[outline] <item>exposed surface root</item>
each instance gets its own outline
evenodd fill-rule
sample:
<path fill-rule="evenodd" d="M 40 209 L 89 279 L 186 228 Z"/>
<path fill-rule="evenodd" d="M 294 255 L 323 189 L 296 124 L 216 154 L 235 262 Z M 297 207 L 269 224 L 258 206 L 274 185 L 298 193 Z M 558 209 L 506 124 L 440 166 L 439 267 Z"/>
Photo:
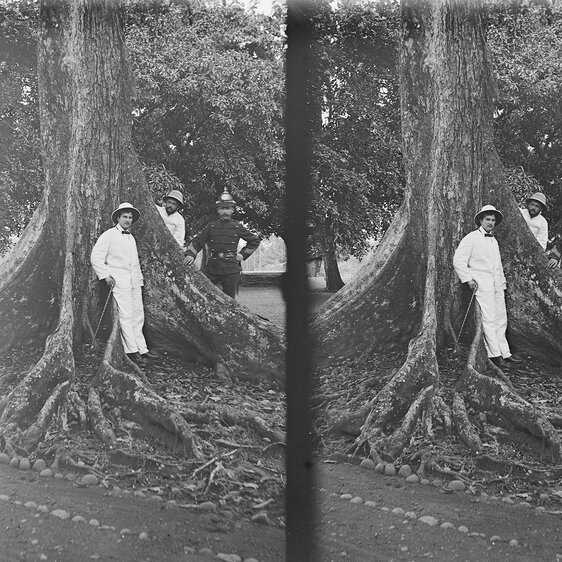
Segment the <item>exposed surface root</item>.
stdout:
<path fill-rule="evenodd" d="M 454 425 L 457 433 L 462 441 L 472 450 L 477 452 L 482 450 L 482 443 L 475 429 L 469 420 L 464 399 L 459 393 L 455 393 L 453 399 L 453 409 L 452 407 Z"/>
<path fill-rule="evenodd" d="M 45 402 L 34 423 L 26 430 L 22 434 L 20 440 L 20 446 L 29 451 L 33 451 L 47 430 L 57 410 L 62 407 L 69 389 L 70 383 L 67 381 L 57 386 L 53 392 Z"/>
<path fill-rule="evenodd" d="M 72 410 L 72 414 L 77 421 L 80 428 L 84 430 L 87 426 L 87 418 L 86 405 L 80 397 L 76 391 L 72 390 L 68 393 L 68 403 Z"/>
<path fill-rule="evenodd" d="M 170 438 L 174 448 L 181 449 L 186 457 L 201 458 L 202 455 L 196 438 L 180 412 L 170 407 L 167 401 L 147 386 L 135 376 L 113 368 L 108 365 L 103 365 L 98 374 L 97 388 L 109 405 L 121 409 L 125 417 L 147 427 L 147 432 L 151 429 L 163 431 Z"/>
<path fill-rule="evenodd" d="M 62 349 L 54 343 L 51 346 L 48 339 L 46 351 L 38 362 L 23 379 L 5 398 L 0 405 L 0 410 L 2 414 L 0 418 L 0 425 L 11 423 L 24 424 L 40 411 L 47 396 L 51 395 L 57 386 L 71 378 L 73 360 L 71 350 L 66 347 Z"/>
<path fill-rule="evenodd" d="M 55 473 L 66 469 L 76 471 L 80 473 L 94 474 L 100 478 L 103 478 L 103 474 L 98 470 L 82 462 L 76 462 L 72 457 L 72 452 L 68 450 L 66 446 L 55 446 L 54 457 L 50 467 Z"/>
<path fill-rule="evenodd" d="M 505 382 L 505 377 L 498 379 L 482 374 L 489 363 L 484 358 L 484 347 L 481 326 L 478 326 L 470 351 L 466 369 L 457 386 L 459 390 L 474 408 L 485 413 L 495 423 L 511 431 L 514 436 L 524 441 L 534 440 L 545 456 L 550 456 L 553 461 L 557 462 L 561 460 L 562 446 L 558 435 L 554 427 L 542 414 L 538 409 L 515 392 L 512 385 Z"/>
<path fill-rule="evenodd" d="M 438 369 L 432 342 L 432 335 L 423 333 L 410 343 L 407 359 L 401 368 L 376 396 L 369 405 L 370 412 L 361 430 L 361 434 L 356 443 L 358 449 L 366 444 L 371 451 L 383 450 L 393 458 L 400 453 L 425 408 L 429 404 L 434 392 L 434 385 L 438 379 Z M 397 422 L 401 424 L 399 428 L 393 436 L 393 429 Z M 411 396 L 417 396 L 412 404 Z"/>
<path fill-rule="evenodd" d="M 46 430 L 56 410 L 61 404 L 74 380 L 74 358 L 70 342 L 69 325 L 63 322 L 53 334 L 47 338 L 45 351 L 40 359 L 14 388 L 5 397 L 0 404 L 0 425 L 6 435 L 11 435 L 11 439 L 30 451 L 34 449 Z"/>
<path fill-rule="evenodd" d="M 434 387 L 431 385 L 421 391 L 411 405 L 403 419 L 399 428 L 390 436 L 380 441 L 380 446 L 390 458 L 395 459 L 402 451 L 404 447 L 409 440 L 416 426 L 428 408 L 434 393 Z"/>
<path fill-rule="evenodd" d="M 235 512 L 251 516 L 255 515 L 254 505 L 267 501 L 269 514 L 276 522 L 283 509 L 284 463 L 284 396 L 269 384 L 243 383 L 220 383 L 213 378 L 211 369 L 196 364 L 188 365 L 166 356 L 145 365 L 147 378 L 152 382 L 149 388 L 129 368 L 122 354 L 115 353 L 118 368 L 93 376 L 91 366 L 103 363 L 102 352 L 112 358 L 112 350 L 88 347 L 76 355 L 76 379 L 72 388 L 68 383 L 59 392 L 61 407 L 53 409 L 53 415 L 44 437 L 33 452 L 22 449 L 16 442 L 0 438 L 0 449 L 17 458 L 44 459 L 54 472 L 67 474 L 77 479 L 84 473 L 95 473 L 103 487 L 118 486 L 142 491 L 149 495 L 161 488 L 164 497 L 173 498 L 183 505 L 196 505 L 204 501 L 222 502 Z M 201 457 L 177 455 L 173 451 L 174 446 L 183 453 L 184 449 L 175 429 L 188 428 L 201 451 Z M 150 420 L 157 416 L 143 408 L 145 398 L 157 404 L 159 417 L 166 411 L 172 421 L 174 413 L 179 416 L 176 427 L 169 426 L 172 431 Z M 93 411 L 115 436 L 115 448 L 108 448 L 94 432 L 97 422 Z M 18 353 L 11 359 L 14 370 L 27 373 L 32 356 Z M 1 428 L 15 438 L 22 433 L 16 425 Z M 107 398 L 106 387 L 116 382 L 120 390 Z M 130 393 L 138 395 L 138 402 L 129 399 Z M 130 409 L 124 405 L 128 400 L 131 404 Z M 209 459 L 217 460 L 207 465 Z"/>
<path fill-rule="evenodd" d="M 82 429 L 90 425 L 95 435 L 108 447 L 115 446 L 117 439 L 113 428 L 103 411 L 102 397 L 113 409 L 122 408 L 126 415 L 144 425 L 153 434 L 163 434 L 175 449 L 179 447 L 188 457 L 200 458 L 201 454 L 196 439 L 180 412 L 170 407 L 166 400 L 149 387 L 146 375 L 124 355 L 120 344 L 118 319 L 114 314 L 113 327 L 95 383 L 88 389 L 87 405 L 80 397 L 74 385 L 74 356 L 71 345 L 70 321 L 62 320 L 57 331 L 47 338 L 46 349 L 41 358 L 12 390 L 0 404 L 0 422 L 6 443 L 13 448 L 13 454 L 29 454 L 33 452 L 55 419 L 59 424 L 59 431 L 68 432 L 69 420 L 76 420 Z M 112 365 L 133 367 L 137 374 L 128 374 Z M 67 314 L 62 310 L 61 319 Z"/>
<path fill-rule="evenodd" d="M 468 479 L 463 475 L 458 472 L 449 469 L 445 469 L 439 464 L 439 460 L 433 455 L 430 453 L 423 453 L 417 473 L 420 478 L 426 477 L 430 474 L 442 476 L 447 478 L 460 480 L 468 482 Z"/>
<path fill-rule="evenodd" d="M 451 434 L 453 429 L 452 420 L 452 416 L 451 409 L 445 402 L 443 398 L 439 395 L 435 395 L 433 398 L 434 410 L 433 416 L 444 429 L 447 434 Z"/>
<path fill-rule="evenodd" d="M 228 426 L 247 427 L 259 436 L 266 438 L 273 442 L 280 443 L 284 443 L 286 437 L 284 433 L 268 426 L 266 421 L 254 411 L 241 412 L 234 408 L 226 406 L 212 405 L 202 405 L 192 409 L 183 409 L 182 414 L 186 421 L 199 425 L 204 425 L 218 422 Z"/>
<path fill-rule="evenodd" d="M 347 434 L 353 436 L 359 436 L 361 432 L 361 429 L 370 410 L 369 404 L 367 404 L 357 410 L 348 410 L 342 411 L 336 408 L 331 411 L 329 417 L 329 421 L 328 432 L 335 434 Z"/>
<path fill-rule="evenodd" d="M 116 442 L 116 437 L 114 432 L 105 416 L 104 416 L 99 395 L 96 389 L 90 386 L 87 407 L 87 413 L 92 429 L 97 437 L 106 445 L 110 447 L 114 446 Z"/>
<path fill-rule="evenodd" d="M 426 452 L 435 459 L 445 458 L 453 452 L 461 476 L 479 471 L 478 459 L 485 453 L 509 462 L 524 458 L 531 467 L 538 456 L 550 463 L 557 458 L 553 454 L 559 438 L 554 426 L 562 426 L 559 404 L 562 399 L 559 390 L 559 378 L 556 370 L 530 359 L 525 364 L 509 367 L 504 373 L 490 363 L 484 349 L 474 340 L 468 354 L 466 346 L 461 345 L 453 360 L 444 355 L 440 359 L 440 388 L 423 410 L 416 424 L 409 425 L 411 429 L 401 457 L 386 455 L 382 446 L 380 452 L 385 461 L 409 462 L 414 467 Z M 347 363 L 343 360 L 334 367 L 316 372 L 325 389 L 331 389 L 324 395 L 330 398 L 329 408 L 316 407 L 317 423 L 323 432 L 323 452 L 339 454 L 369 455 L 374 459 L 379 459 L 368 443 L 359 439 L 352 441 L 365 410 L 367 391 L 376 393 L 384 388 L 390 372 L 397 372 L 393 366 L 402 360 L 398 354 L 388 365 L 385 356 L 373 356 L 368 365 L 375 365 L 374 376 L 370 378 L 368 389 L 364 383 L 367 365 L 353 365 L 353 369 L 343 369 Z M 444 460 L 443 476 L 451 474 L 449 461 Z M 381 435 L 379 443 L 392 446 L 389 436 Z M 479 367 L 467 374 L 467 364 Z M 379 370 L 376 366 L 384 362 L 385 370 Z M 525 476 L 523 472 L 514 469 L 513 474 Z M 484 476 L 485 481 L 492 478 L 492 472 Z M 411 401 L 409 406 L 418 411 Z M 357 388 L 361 388 L 362 394 L 357 394 Z M 429 424 L 430 414 L 434 424 Z"/>

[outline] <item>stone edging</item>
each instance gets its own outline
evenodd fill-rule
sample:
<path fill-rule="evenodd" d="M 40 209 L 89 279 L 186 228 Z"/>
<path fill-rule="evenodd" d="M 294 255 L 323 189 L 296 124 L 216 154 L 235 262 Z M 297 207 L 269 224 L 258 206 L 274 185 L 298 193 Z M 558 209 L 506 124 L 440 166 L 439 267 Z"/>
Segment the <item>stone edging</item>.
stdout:
<path fill-rule="evenodd" d="M 52 516 L 62 520 L 69 520 L 77 525 L 86 523 L 95 528 L 105 531 L 117 532 L 122 536 L 130 535 L 135 536 L 142 541 L 149 540 L 149 535 L 146 531 L 135 532 L 125 527 L 118 531 L 116 527 L 108 525 L 102 525 L 98 519 L 92 518 L 88 520 L 79 514 L 72 516 L 68 511 L 61 509 L 50 510 L 46 505 L 39 505 L 33 501 L 22 502 L 4 494 L 0 494 L 0 502 L 8 502 L 15 506 L 36 511 L 37 516 L 43 514 Z M 99 480 L 94 474 L 85 474 L 80 480 L 75 473 L 62 474 L 54 471 L 46 466 L 46 462 L 42 459 L 37 459 L 33 464 L 26 458 L 19 459 L 15 457 L 11 459 L 4 453 L 0 453 L 0 464 L 6 464 L 13 468 L 25 471 L 35 471 L 42 477 L 48 478 L 52 477 L 59 480 L 76 481 L 76 485 L 82 486 L 97 485 Z M 199 554 L 209 556 L 225 562 L 259 562 L 254 558 L 243 559 L 236 553 L 214 553 L 210 548 L 202 548 L 198 550 L 185 546 L 184 550 L 185 554 Z M 185 505 L 178 505 L 174 499 L 165 502 L 167 507 L 177 506 L 202 511 L 215 511 L 217 506 L 212 502 L 205 502 L 201 504 Z M 155 495 L 147 495 L 140 491 L 134 492 L 117 488 L 122 493 L 163 502 L 162 497 Z"/>

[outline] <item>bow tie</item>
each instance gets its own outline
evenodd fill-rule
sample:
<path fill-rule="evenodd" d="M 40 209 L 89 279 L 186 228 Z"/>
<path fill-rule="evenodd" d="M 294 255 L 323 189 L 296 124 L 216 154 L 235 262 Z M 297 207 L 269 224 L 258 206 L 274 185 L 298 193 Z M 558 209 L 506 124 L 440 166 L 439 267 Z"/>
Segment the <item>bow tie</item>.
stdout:
<path fill-rule="evenodd" d="M 490 233 L 485 233 L 485 237 L 494 237 L 494 235 Z"/>
<path fill-rule="evenodd" d="M 122 234 L 126 234 L 130 235 L 131 233 L 130 231 L 126 230 L 122 230 Z"/>

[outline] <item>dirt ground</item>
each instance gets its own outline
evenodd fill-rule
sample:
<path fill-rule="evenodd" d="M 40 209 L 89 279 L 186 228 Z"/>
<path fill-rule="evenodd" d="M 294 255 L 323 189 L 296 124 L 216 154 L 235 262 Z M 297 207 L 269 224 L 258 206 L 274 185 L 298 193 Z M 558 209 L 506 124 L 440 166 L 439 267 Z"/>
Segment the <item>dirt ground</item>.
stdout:
<path fill-rule="evenodd" d="M 317 466 L 316 496 L 317 500 L 316 552 L 318 561 L 390 561 L 455 560 L 471 562 L 488 561 L 553 561 L 562 559 L 562 522 L 559 513 L 537 512 L 535 508 L 489 500 L 464 492 L 444 493 L 442 488 L 417 484 L 405 484 L 402 478 L 386 477 L 350 464 L 319 459 Z M 8 562 L 46 560 L 65 562 L 89 560 L 136 562 L 227 560 L 257 560 L 261 562 L 279 562 L 284 560 L 284 529 L 278 526 L 260 525 L 236 519 L 225 509 L 210 513 L 196 513 L 149 498 L 140 498 L 119 490 L 108 491 L 98 487 L 81 488 L 74 483 L 43 478 L 35 474 L 0 465 L 0 560 Z M 38 511 L 38 506 L 67 511 L 70 519 L 60 519 L 54 515 Z M 434 517 L 438 524 L 433 527 L 423 522 L 422 516 Z M 72 522 L 75 515 L 81 515 L 86 521 Z M 439 526 L 448 521 L 453 527 L 445 530 Z M 89 524 L 94 518 L 100 525 Z M 220 554 L 233 556 L 219 558 Z"/>
<path fill-rule="evenodd" d="M 445 492 L 443 487 L 417 484 L 406 484 L 403 478 L 382 476 L 350 464 L 325 464 L 320 462 L 318 485 L 318 544 L 319 560 L 326 561 L 352 560 L 361 561 L 420 561 L 424 560 L 480 562 L 511 561 L 551 561 L 562 560 L 562 525 L 561 512 L 553 508 L 554 513 L 542 512 L 523 504 L 507 504 L 498 499 L 487 499 L 469 492 Z M 425 516 L 436 518 L 437 524 L 433 527 L 419 519 Z M 440 527 L 445 522 L 451 523 L 453 527 L 446 529 Z M 342 499 L 341 494 L 350 494 L 351 499 Z"/>
<path fill-rule="evenodd" d="M 13 469 L 5 465 L 0 465 L 0 560 L 5 562 L 47 560 L 61 562 L 79 562 L 85 560 L 114 560 L 122 562 L 199 561 L 215 559 L 219 553 L 236 554 L 244 559 L 281 561 L 284 557 L 284 529 L 273 526 L 258 526 L 245 520 L 238 520 L 227 510 L 198 513 L 151 498 L 140 498 L 124 490 L 105 490 L 99 487 L 81 487 L 69 481 L 40 477 L 37 473 Z M 62 509 L 70 515 L 66 520 L 37 510 L 37 506 L 46 506 L 49 512 Z M 78 515 L 84 518 L 84 522 L 73 522 L 72 518 Z M 99 525 L 89 524 L 93 518 Z M 199 554 L 201 549 L 209 550 Z"/>

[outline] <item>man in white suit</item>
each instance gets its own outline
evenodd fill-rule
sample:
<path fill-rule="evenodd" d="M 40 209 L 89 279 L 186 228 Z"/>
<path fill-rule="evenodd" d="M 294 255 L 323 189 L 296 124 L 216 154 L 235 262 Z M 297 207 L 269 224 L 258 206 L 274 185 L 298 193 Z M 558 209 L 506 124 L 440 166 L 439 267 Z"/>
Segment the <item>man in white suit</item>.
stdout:
<path fill-rule="evenodd" d="M 138 363 L 143 363 L 145 359 L 158 356 L 148 350 L 142 330 L 144 322 L 144 313 L 142 297 L 143 276 L 140 267 L 136 242 L 130 231 L 130 226 L 140 218 L 140 212 L 129 203 L 122 203 L 112 214 L 112 219 L 116 226 L 102 233 L 93 248 L 91 254 L 91 262 L 95 272 L 100 280 L 104 280 L 112 291 L 118 307 L 122 340 L 125 353 L 134 361 Z"/>
<path fill-rule="evenodd" d="M 488 356 L 495 365 L 501 365 L 502 361 L 511 362 L 520 362 L 518 358 L 513 357 L 506 339 L 507 319 L 505 300 L 506 281 L 503 270 L 498 243 L 491 231 L 503 220 L 503 214 L 491 205 L 486 205 L 475 215 L 474 220 L 478 229 L 465 236 L 461 241 L 454 255 L 453 266 L 461 282 L 467 283 L 475 295 L 481 309 L 485 344 Z"/>

